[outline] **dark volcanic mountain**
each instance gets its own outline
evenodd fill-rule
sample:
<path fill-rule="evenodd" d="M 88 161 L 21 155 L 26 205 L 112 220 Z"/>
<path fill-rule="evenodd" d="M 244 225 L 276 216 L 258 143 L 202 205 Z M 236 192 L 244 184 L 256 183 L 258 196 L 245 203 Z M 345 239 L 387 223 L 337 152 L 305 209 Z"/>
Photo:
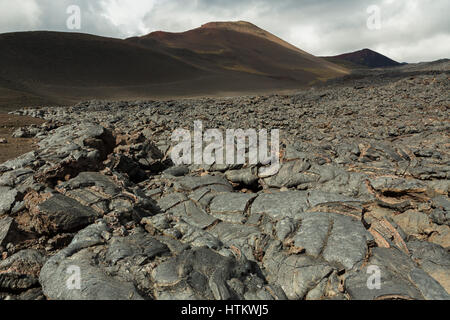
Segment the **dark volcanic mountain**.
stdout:
<path fill-rule="evenodd" d="M 204 68 L 216 72 L 231 71 L 252 74 L 275 79 L 293 80 L 306 84 L 319 80 L 324 80 L 346 73 L 345 69 L 323 60 L 305 52 L 268 32 L 248 22 L 240 21 L 238 22 L 216 22 L 206 24 L 199 28 L 181 33 L 155 32 L 140 38 L 131 38 L 130 41 L 154 48 L 156 43 L 163 44 L 166 48 L 167 52 L 176 56 L 181 60 L 188 61 L 200 68 Z"/>
<path fill-rule="evenodd" d="M 123 40 L 76 33 L 42 32 L 29 32 L 0 34 L 0 106 L 8 106 L 55 103 L 72 103 L 79 100 L 95 98 L 108 99 L 120 99 L 248 93 L 274 91 L 296 88 L 343 75 L 349 73 L 346 69 L 309 54 L 249 23 L 243 22 L 211 23 L 184 33 L 155 32 L 146 36 Z"/>
<path fill-rule="evenodd" d="M 343 54 L 335 56 L 327 57 L 323 57 L 328 61 L 351 69 L 360 68 L 376 68 L 391 67 L 400 66 L 401 64 L 381 54 L 376 52 L 369 49 L 364 49 L 355 52 Z"/>
<path fill-rule="evenodd" d="M 108 97 L 116 98 L 139 95 L 141 86 L 157 86 L 163 83 L 168 83 L 180 81 L 188 81 L 206 75 L 203 71 L 177 59 L 147 47 L 143 47 L 132 43 L 117 39 L 99 37 L 91 35 L 74 33 L 44 32 L 5 33 L 0 36 L 0 95 L 0 101 L 3 105 L 16 102 L 20 104 L 37 103 L 59 103 L 72 102 L 82 98 Z"/>

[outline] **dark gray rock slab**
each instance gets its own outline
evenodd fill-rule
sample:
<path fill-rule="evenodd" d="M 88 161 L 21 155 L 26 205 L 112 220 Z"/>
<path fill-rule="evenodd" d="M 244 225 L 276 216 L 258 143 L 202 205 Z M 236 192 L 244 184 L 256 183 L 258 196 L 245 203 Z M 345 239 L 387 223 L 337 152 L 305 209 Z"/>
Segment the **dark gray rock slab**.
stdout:
<path fill-rule="evenodd" d="M 210 233 L 214 235 L 224 243 L 229 246 L 234 245 L 239 246 L 243 246 L 246 244 L 254 245 L 256 240 L 262 236 L 262 234 L 259 229 L 255 227 L 231 223 L 221 222 L 216 225 L 209 230 Z"/>
<path fill-rule="evenodd" d="M 180 298 L 179 291 L 183 296 L 187 292 L 198 299 L 209 299 L 224 300 L 240 298 L 237 293 L 231 290 L 226 281 L 236 278 L 240 278 L 251 273 L 251 266 L 245 260 L 239 261 L 234 258 L 222 256 L 210 249 L 204 248 L 197 248 L 185 252 L 161 264 L 153 270 L 152 277 L 157 287 L 157 297 L 161 296 L 164 297 L 164 291 L 171 291 L 174 296 Z"/>
<path fill-rule="evenodd" d="M 223 221 L 235 223 L 242 223 L 245 218 L 245 214 L 251 202 L 256 196 L 255 194 L 231 193 L 221 193 L 214 197 L 211 202 L 209 207 L 211 215 Z"/>
<path fill-rule="evenodd" d="M 268 273 L 267 280 L 271 283 L 275 283 L 281 287 L 289 299 L 294 300 L 299 300 L 305 298 L 309 291 L 313 290 L 320 282 L 332 273 L 333 267 L 319 260 L 316 260 L 306 255 L 289 255 L 281 250 L 281 244 L 274 242 L 269 248 L 266 253 L 263 260 L 263 264 Z"/>
<path fill-rule="evenodd" d="M 275 230 L 277 238 L 281 241 L 283 241 L 296 230 L 296 225 L 300 223 L 297 221 L 291 218 L 283 218 L 277 222 L 276 227 L 275 225 Z"/>
<path fill-rule="evenodd" d="M 161 210 L 166 211 L 179 204 L 189 199 L 183 193 L 179 193 L 175 192 L 165 196 L 156 202 L 158 206 Z"/>
<path fill-rule="evenodd" d="M 10 243 L 16 242 L 16 241 L 19 237 L 14 219 L 10 217 L 5 216 L 1 218 L 0 219 L 0 246 L 5 246 L 9 243 L 12 242 Z"/>
<path fill-rule="evenodd" d="M 366 184 L 366 179 L 368 178 L 365 174 L 357 172 L 348 172 L 342 169 L 338 168 L 329 168 L 330 172 L 330 175 L 324 175 L 321 171 L 317 171 L 321 174 L 321 180 L 319 180 L 320 183 L 315 187 L 325 192 L 344 195 L 350 197 L 357 197 L 361 201 L 369 201 L 374 199 L 374 197 L 368 190 Z"/>
<path fill-rule="evenodd" d="M 282 192 L 270 194 L 261 194 L 256 198 L 251 207 L 251 214 L 266 214 L 275 220 L 287 217 L 295 218 L 309 207 L 308 200 L 308 193 L 304 191 L 289 191 L 285 192 Z"/>
<path fill-rule="evenodd" d="M 7 292 L 17 293 L 25 291 L 31 288 L 38 287 L 39 285 L 38 278 L 41 269 L 47 258 L 43 254 L 36 250 L 30 249 L 25 249 L 0 262 L 0 291 Z"/>
<path fill-rule="evenodd" d="M 7 213 L 9 213 L 15 202 L 18 195 L 18 191 L 16 189 L 12 189 L 8 187 L 0 187 L 0 215 Z"/>
<path fill-rule="evenodd" d="M 443 287 L 434 279 L 422 270 L 405 254 L 397 249 L 381 248 L 373 248 L 371 257 L 366 266 L 359 271 L 349 275 L 345 282 L 346 289 L 352 298 L 366 300 L 388 298 L 415 299 L 448 300 L 450 297 Z M 377 267 L 380 272 L 380 289 L 368 287 L 369 278 L 371 274 L 367 270 L 372 266 Z"/>
<path fill-rule="evenodd" d="M 102 239 L 102 232 L 109 230 L 104 222 L 100 222 L 91 225 L 79 232 L 68 247 L 62 250 L 48 260 L 44 265 L 40 273 L 39 279 L 43 292 L 47 298 L 54 300 L 142 300 L 143 298 L 137 291 L 134 284 L 106 274 L 98 264 L 98 257 L 104 249 L 104 239 Z M 79 283 L 75 277 L 79 275 Z"/>
<path fill-rule="evenodd" d="M 93 187 L 97 187 L 105 193 L 112 197 L 120 193 L 121 189 L 111 178 L 100 173 L 96 172 L 81 172 L 74 178 L 70 180 L 59 185 L 58 188 L 68 191 L 81 188 Z"/>
<path fill-rule="evenodd" d="M 105 261 L 114 265 L 119 261 L 125 258 L 140 256 L 146 259 L 151 259 L 159 255 L 165 254 L 170 252 L 167 246 L 149 235 L 142 233 L 137 233 L 137 234 L 129 236 L 125 238 L 121 237 L 114 237 L 109 243 L 105 257 Z"/>
<path fill-rule="evenodd" d="M 26 290 L 40 285 L 37 278 L 31 275 L 24 275 L 11 272 L 6 273 L 0 273 L 0 292 L 18 292 Z"/>
<path fill-rule="evenodd" d="M 412 258 L 423 270 L 440 283 L 443 288 L 449 293 L 450 291 L 450 253 L 445 249 L 439 245 L 430 242 L 414 240 L 407 243 L 408 248 L 412 256 Z"/>
<path fill-rule="evenodd" d="M 35 230 L 40 233 L 46 233 L 69 232 L 78 230 L 94 222 L 100 215 L 92 209 L 82 205 L 75 200 L 60 194 L 56 194 L 36 207 L 36 212 L 33 217 L 33 222 Z"/>
<path fill-rule="evenodd" d="M 34 173 L 34 171 L 28 168 L 22 168 L 15 170 L 6 172 L 2 175 L 0 177 L 0 186 L 4 186 L 13 188 L 20 184 Z"/>
<path fill-rule="evenodd" d="M 238 183 L 247 186 L 252 186 L 257 183 L 259 178 L 258 177 L 256 168 L 245 168 L 247 169 L 233 170 L 232 170 L 225 172 L 225 175 L 228 180 L 234 183 Z"/>
<path fill-rule="evenodd" d="M 297 160 L 295 161 L 291 161 L 283 164 L 277 174 L 271 177 L 264 179 L 265 183 L 270 187 L 275 187 L 279 188 L 284 187 L 291 188 L 300 185 L 315 182 L 319 179 L 319 176 L 315 174 L 304 172 L 310 168 L 310 162 L 301 160 Z"/>
<path fill-rule="evenodd" d="M 327 242 L 332 227 L 333 221 L 328 215 L 322 214 L 310 214 L 301 220 L 300 226 L 297 232 L 293 238 L 295 246 L 306 250 L 306 253 L 314 257 L 318 257 L 322 252 Z"/>
<path fill-rule="evenodd" d="M 9 268 L 15 265 L 26 265 L 31 266 L 35 265 L 41 268 L 47 259 L 45 255 L 43 255 L 40 251 L 33 249 L 25 249 L 18 252 L 4 260 L 0 262 L 0 269 L 4 270 Z"/>
<path fill-rule="evenodd" d="M 432 199 L 432 205 L 434 209 L 431 213 L 430 216 L 431 220 L 435 223 L 439 225 L 445 225 L 450 226 L 450 202 L 448 198 L 449 197 L 441 196 L 437 196 Z"/>
<path fill-rule="evenodd" d="M 36 152 L 32 151 L 16 158 L 16 159 L 9 160 L 0 165 L 0 172 L 5 172 L 22 168 L 24 168 L 30 165 L 35 161 L 36 161 Z"/>
<path fill-rule="evenodd" d="M 210 215 L 204 210 L 192 201 L 186 201 L 173 208 L 168 212 L 175 216 L 182 219 L 190 224 L 194 226 L 202 229 L 206 228 L 218 220 L 211 215 Z"/>
<path fill-rule="evenodd" d="M 91 263 L 96 260 L 95 259 L 97 253 L 95 248 L 87 248 L 62 259 L 58 257 L 49 259 L 42 269 L 40 276 L 40 282 L 46 297 L 53 300 L 141 300 L 141 297 L 132 283 L 125 282 L 113 277 L 107 275 L 99 268 Z M 71 277 L 75 275 L 75 270 L 80 270 L 80 288 L 71 286 Z"/>
<path fill-rule="evenodd" d="M 300 223 L 300 226 L 293 238 L 295 246 L 301 248 L 305 249 L 307 254 L 317 258 L 322 255 L 325 260 L 332 264 L 336 264 L 342 266 L 347 269 L 352 269 L 365 258 L 368 249 L 367 243 L 372 237 L 360 222 L 350 217 L 332 213 L 311 212 L 309 213 L 304 213 Z"/>
<path fill-rule="evenodd" d="M 195 226 L 190 223 L 183 221 L 179 221 L 175 226 L 176 230 L 178 230 L 182 235 L 181 242 L 188 244 L 193 247 L 205 247 L 217 250 L 222 248 L 223 244 L 218 238 L 218 237 L 203 229 Z"/>
<path fill-rule="evenodd" d="M 186 166 L 174 166 L 163 171 L 163 175 L 171 177 L 179 177 L 187 175 L 189 172 L 189 168 Z"/>
<path fill-rule="evenodd" d="M 355 220 L 349 217 L 338 215 L 333 215 L 332 219 L 333 219 L 329 235 L 327 240 L 327 244 L 323 252 L 323 257 L 330 263 L 337 263 L 343 266 L 348 270 L 354 268 L 358 263 L 362 263 L 368 251 L 368 242 L 373 239 L 371 235 L 364 227 L 361 222 Z"/>

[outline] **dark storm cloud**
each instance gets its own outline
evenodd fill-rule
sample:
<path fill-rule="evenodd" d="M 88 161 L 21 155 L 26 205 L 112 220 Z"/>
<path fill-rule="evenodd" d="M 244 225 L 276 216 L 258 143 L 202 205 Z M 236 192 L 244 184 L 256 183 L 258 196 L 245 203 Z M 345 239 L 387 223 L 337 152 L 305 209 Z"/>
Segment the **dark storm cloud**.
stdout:
<path fill-rule="evenodd" d="M 178 32 L 194 28 L 211 21 L 247 20 L 269 31 L 303 49 L 317 55 L 331 55 L 366 48 L 371 48 L 400 61 L 415 62 L 450 57 L 450 20 L 447 15 L 450 10 L 450 1 L 444 0 L 288 0 L 275 1 L 269 0 L 110 0 L 91 1 L 87 0 L 24 0 L 18 1 L 0 0 L 0 32 L 32 30 L 45 30 L 66 31 L 67 7 L 74 4 L 81 8 L 82 16 L 82 32 L 123 38 L 136 35 L 140 35 L 156 30 Z M 377 5 L 381 11 L 381 30 L 370 30 L 367 26 L 367 20 L 370 15 L 366 9 L 371 5 Z"/>

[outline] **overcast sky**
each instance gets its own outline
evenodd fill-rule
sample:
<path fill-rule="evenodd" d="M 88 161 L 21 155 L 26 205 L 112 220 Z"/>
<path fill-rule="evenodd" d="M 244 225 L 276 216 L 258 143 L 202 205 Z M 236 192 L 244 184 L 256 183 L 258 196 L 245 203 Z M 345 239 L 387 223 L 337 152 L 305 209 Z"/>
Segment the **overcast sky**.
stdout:
<path fill-rule="evenodd" d="M 319 56 L 336 54 L 370 48 L 401 62 L 411 62 L 428 61 L 444 58 L 450 58 L 450 0 L 444 0 L 250 0 L 73 0 L 0 0 L 0 33 L 8 32 L 38 30 L 68 31 L 66 22 L 69 16 L 66 12 L 69 5 L 78 5 L 81 10 L 81 28 L 78 32 L 121 38 L 146 34 L 158 30 L 177 32 L 185 31 L 212 21 L 232 21 L 243 20 L 251 22 L 306 51 Z M 380 9 L 380 28 L 376 29 L 367 27 L 367 21 L 375 21 L 376 11 L 367 11 L 373 4 Z"/>

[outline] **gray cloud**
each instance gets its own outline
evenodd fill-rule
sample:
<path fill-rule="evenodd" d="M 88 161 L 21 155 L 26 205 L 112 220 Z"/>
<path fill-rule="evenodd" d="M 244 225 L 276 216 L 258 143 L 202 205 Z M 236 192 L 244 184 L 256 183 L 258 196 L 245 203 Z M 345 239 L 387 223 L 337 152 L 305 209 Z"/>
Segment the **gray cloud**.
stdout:
<path fill-rule="evenodd" d="M 82 0 L 24 0 L 18 1 L 0 0 L 0 32 L 39 30 L 70 31 L 66 27 L 67 14 L 66 10 L 69 5 L 79 5 L 82 13 L 82 28 L 79 32 L 122 38 L 144 34 L 156 30 L 179 32 L 194 28 L 211 21 L 227 21 L 244 20 L 249 21 L 269 31 L 303 49 L 315 55 L 330 55 L 367 48 L 373 49 L 400 61 L 415 62 L 433 60 L 450 56 L 450 20 L 447 15 L 450 10 L 450 2 L 446 0 L 284 0 L 277 1 L 263 0 L 103 0 L 96 1 Z M 366 24 L 369 14 L 366 10 L 371 5 L 379 5 L 381 16 L 381 30 L 369 30 Z"/>

